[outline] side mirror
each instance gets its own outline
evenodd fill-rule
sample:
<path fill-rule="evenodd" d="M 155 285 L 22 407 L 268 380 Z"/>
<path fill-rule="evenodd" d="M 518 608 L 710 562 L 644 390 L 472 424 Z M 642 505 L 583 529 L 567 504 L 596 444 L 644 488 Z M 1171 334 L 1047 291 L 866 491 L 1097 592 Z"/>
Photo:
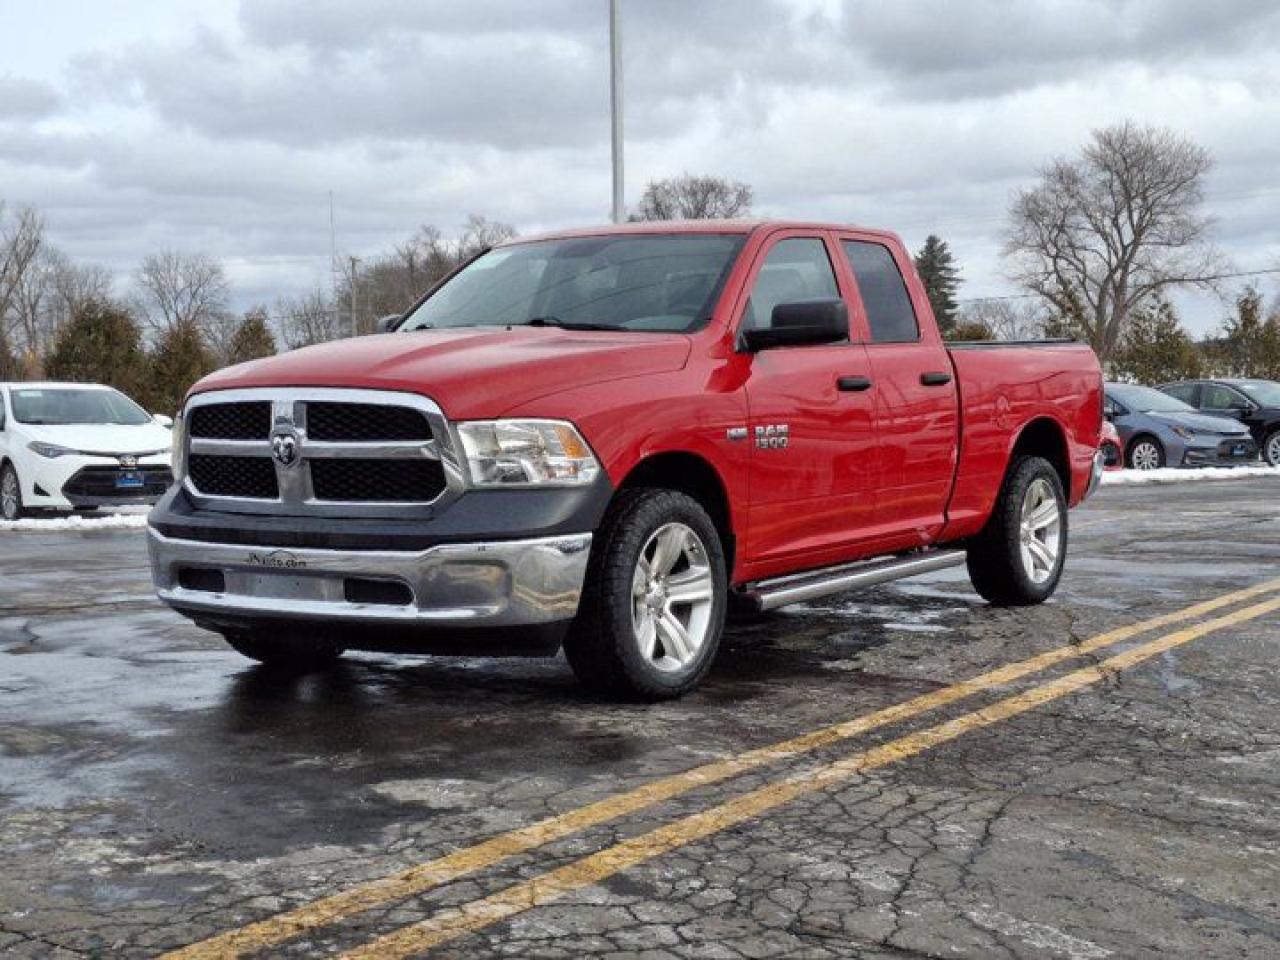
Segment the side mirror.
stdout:
<path fill-rule="evenodd" d="M 167 415 L 158 413 L 153 413 L 152 417 L 155 422 L 166 429 L 172 429 L 174 422 L 173 418 Z"/>
<path fill-rule="evenodd" d="M 377 327 L 378 331 L 383 333 L 392 332 L 397 328 L 403 319 L 403 314 L 390 314 L 379 318 L 377 322 Z"/>
<path fill-rule="evenodd" d="M 748 329 L 743 332 L 742 341 L 746 350 L 752 352 L 778 347 L 832 343 L 848 340 L 849 329 L 847 304 L 840 298 L 819 298 L 779 304 L 773 308 L 770 327 Z"/>

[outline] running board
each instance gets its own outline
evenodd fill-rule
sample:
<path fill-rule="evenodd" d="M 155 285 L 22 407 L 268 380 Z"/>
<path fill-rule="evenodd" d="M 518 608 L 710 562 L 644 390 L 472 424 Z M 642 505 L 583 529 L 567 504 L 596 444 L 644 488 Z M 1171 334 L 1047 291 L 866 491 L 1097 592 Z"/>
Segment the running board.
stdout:
<path fill-rule="evenodd" d="M 846 591 L 875 585 L 961 565 L 965 562 L 966 552 L 962 550 L 934 550 L 926 552 L 846 564 L 756 582 L 743 588 L 739 596 L 758 611 L 768 611 L 789 604 L 811 600 Z"/>

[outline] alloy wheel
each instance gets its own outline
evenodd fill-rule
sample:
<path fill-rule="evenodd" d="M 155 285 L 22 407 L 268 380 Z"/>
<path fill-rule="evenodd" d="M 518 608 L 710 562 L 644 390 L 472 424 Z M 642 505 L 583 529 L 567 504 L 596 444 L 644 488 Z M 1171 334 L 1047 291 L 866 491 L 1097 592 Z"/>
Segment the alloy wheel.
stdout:
<path fill-rule="evenodd" d="M 0 512 L 6 520 L 17 520 L 20 508 L 20 493 L 17 478 L 13 470 L 9 468 L 0 477 Z"/>
<path fill-rule="evenodd" d="M 658 669 L 667 672 L 680 671 L 696 661 L 711 629 L 715 583 L 705 546 L 695 531 L 683 523 L 673 522 L 664 525 L 654 532 L 640 552 L 633 578 L 632 615 L 634 634 L 641 656 Z"/>
<path fill-rule="evenodd" d="M 1059 501 L 1053 488 L 1047 480 L 1040 476 L 1029 485 L 1022 503 L 1020 525 L 1020 551 L 1023 567 L 1029 578 L 1036 584 L 1044 583 L 1052 576 L 1056 568 L 1061 547 L 1061 529 L 1062 521 Z"/>
<path fill-rule="evenodd" d="M 1272 434 L 1267 441 L 1264 453 L 1264 457 L 1269 464 L 1273 466 L 1280 466 L 1280 431 Z"/>
<path fill-rule="evenodd" d="M 1160 467 L 1160 450 L 1152 441 L 1141 441 L 1133 447 L 1131 454 L 1132 465 L 1134 469 L 1143 470 L 1151 470 Z"/>

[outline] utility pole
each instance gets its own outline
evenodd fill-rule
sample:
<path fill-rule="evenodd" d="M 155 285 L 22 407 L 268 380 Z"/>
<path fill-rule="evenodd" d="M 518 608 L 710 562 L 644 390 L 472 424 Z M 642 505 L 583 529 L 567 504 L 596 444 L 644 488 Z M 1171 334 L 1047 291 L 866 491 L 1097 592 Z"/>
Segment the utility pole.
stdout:
<path fill-rule="evenodd" d="M 358 280 L 357 271 L 360 259 L 354 255 L 349 255 L 350 269 L 350 291 L 351 313 L 351 336 L 356 337 L 359 333 L 357 319 L 357 298 Z"/>
<path fill-rule="evenodd" d="M 620 11 L 620 0 L 610 0 L 610 63 L 612 142 L 612 218 L 614 223 L 622 223 L 625 219 L 624 190 L 622 86 L 623 81 L 622 64 L 622 49 Z"/>

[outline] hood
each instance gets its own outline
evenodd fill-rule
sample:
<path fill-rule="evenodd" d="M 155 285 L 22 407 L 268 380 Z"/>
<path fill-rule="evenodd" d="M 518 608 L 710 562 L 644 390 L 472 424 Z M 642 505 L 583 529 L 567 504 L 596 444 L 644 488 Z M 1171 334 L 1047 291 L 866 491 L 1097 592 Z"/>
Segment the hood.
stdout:
<path fill-rule="evenodd" d="M 197 384 L 192 392 L 248 387 L 320 386 L 411 391 L 433 398 L 451 419 L 494 417 L 530 401 L 567 389 L 626 378 L 679 370 L 686 363 L 692 344 L 683 334 L 571 331 L 555 328 L 503 327 L 389 333 L 321 344 L 218 371 Z"/>
<path fill-rule="evenodd" d="M 22 428 L 30 440 L 42 441 L 83 452 L 111 455 L 132 454 L 169 450 L 172 442 L 171 431 L 153 422 L 137 425 L 68 424 L 64 425 L 22 424 Z"/>
<path fill-rule="evenodd" d="M 1189 412 L 1183 413 L 1150 412 L 1145 415 L 1156 421 L 1172 426 L 1176 425 L 1194 430 L 1200 433 L 1223 436 L 1240 436 L 1249 434 L 1248 428 L 1235 420 L 1228 418 Z"/>

